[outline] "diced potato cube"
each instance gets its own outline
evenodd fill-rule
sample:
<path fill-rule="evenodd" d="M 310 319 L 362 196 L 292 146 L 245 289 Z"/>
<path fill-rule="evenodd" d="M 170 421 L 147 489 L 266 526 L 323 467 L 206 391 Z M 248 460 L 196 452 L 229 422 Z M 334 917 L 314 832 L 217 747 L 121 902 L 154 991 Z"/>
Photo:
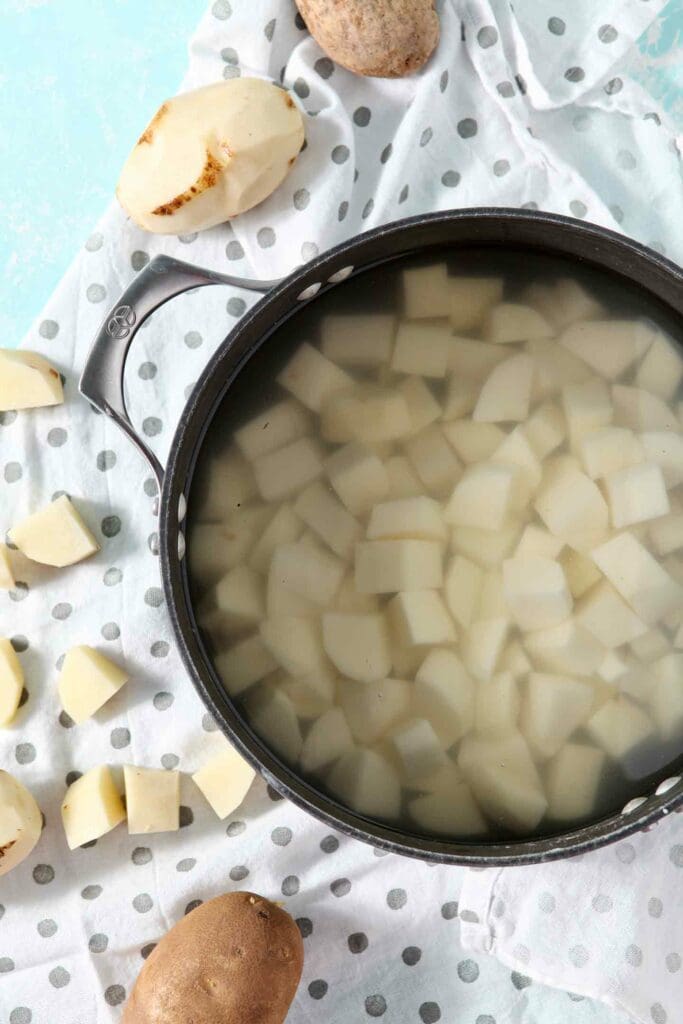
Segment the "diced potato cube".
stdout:
<path fill-rule="evenodd" d="M 629 533 L 621 533 L 592 551 L 592 556 L 598 567 L 643 621 L 649 625 L 653 625 L 670 612 L 679 609 L 683 602 L 683 588 L 666 571 L 638 540 Z"/>
<path fill-rule="evenodd" d="M 377 504 L 372 511 L 367 530 L 367 538 L 372 539 L 398 539 L 411 538 L 436 541 L 446 541 L 447 532 L 438 503 L 429 497 L 423 496 L 390 501 Z"/>
<path fill-rule="evenodd" d="M 391 656 L 388 631 L 384 616 L 380 614 L 358 614 L 334 612 L 328 612 L 322 617 L 323 644 L 326 654 L 342 675 L 361 682 L 370 682 L 379 680 L 387 677 L 391 668 Z"/>
<path fill-rule="evenodd" d="M 244 456 L 252 461 L 258 457 L 281 448 L 309 433 L 310 419 L 303 407 L 293 400 L 283 400 L 252 419 L 234 433 L 236 445 Z"/>
<path fill-rule="evenodd" d="M 619 595 L 607 579 L 603 579 L 581 600 L 576 612 L 576 621 L 590 631 L 605 648 L 612 649 L 633 641 L 647 632 L 647 627 Z"/>
<path fill-rule="evenodd" d="M 414 430 L 406 399 L 399 391 L 365 384 L 348 391 L 335 392 L 324 404 L 321 417 L 321 432 L 324 440 L 337 443 L 346 443 L 354 440 L 366 445 L 375 445 L 405 437 Z"/>
<path fill-rule="evenodd" d="M 562 389 L 562 400 L 564 413 L 569 430 L 570 447 L 574 453 L 578 453 L 582 439 L 588 434 L 609 424 L 613 416 L 613 409 L 609 391 L 605 383 L 598 378 L 594 377 L 582 383 L 565 385 Z"/>
<path fill-rule="evenodd" d="M 243 801 L 256 774 L 254 770 L 226 740 L 224 747 L 219 753 L 215 754 L 191 777 L 219 818 L 224 819 L 238 808 Z"/>
<path fill-rule="evenodd" d="M 453 622 L 442 599 L 435 590 L 418 590 L 398 593 L 389 603 L 388 610 L 393 630 L 401 646 L 408 646 L 454 642 L 457 638 Z"/>
<path fill-rule="evenodd" d="M 535 283 L 529 286 L 524 293 L 524 299 L 550 321 L 556 328 L 562 329 L 579 320 L 597 319 L 603 311 L 600 303 L 591 296 L 579 282 L 572 278 L 562 278 L 550 285 Z"/>
<path fill-rule="evenodd" d="M 454 528 L 451 539 L 453 549 L 469 558 L 483 568 L 491 568 L 503 561 L 509 554 L 517 542 L 521 531 L 521 524 L 515 519 L 507 521 L 498 531 L 485 530 L 478 527 L 460 526 Z"/>
<path fill-rule="evenodd" d="M 608 650 L 605 655 L 598 669 L 598 674 L 602 680 L 608 683 L 613 683 L 627 672 L 628 667 L 625 661 L 613 650 Z"/>
<path fill-rule="evenodd" d="M 473 623 L 465 635 L 462 642 L 462 649 L 463 659 L 468 670 L 478 680 L 487 680 L 493 676 L 498 666 L 506 640 L 509 627 L 509 619 L 501 617 L 496 619 L 488 619 Z"/>
<path fill-rule="evenodd" d="M 604 427 L 584 435 L 580 440 L 579 448 L 582 464 L 589 477 L 594 480 L 614 473 L 642 462 L 644 458 L 643 446 L 631 430 L 619 427 Z"/>
<path fill-rule="evenodd" d="M 605 477 L 605 486 L 609 502 L 612 524 L 615 529 L 667 515 L 671 509 L 662 472 L 657 463 L 645 462 L 639 465 L 627 467 Z"/>
<path fill-rule="evenodd" d="M 62 706 L 75 723 L 79 724 L 89 718 L 117 692 L 129 679 L 128 673 L 93 648 L 83 645 L 71 648 L 66 654 L 59 677 L 58 690 Z"/>
<path fill-rule="evenodd" d="M 353 570 L 346 574 L 336 595 L 335 604 L 336 610 L 343 612 L 354 612 L 365 613 L 379 611 L 379 601 L 376 595 L 360 593 L 356 590 Z"/>
<path fill-rule="evenodd" d="M 425 318 L 448 317 L 450 312 L 451 282 L 445 264 L 433 264 L 425 266 L 406 269 L 402 273 L 404 308 L 406 317 L 411 320 Z"/>
<path fill-rule="evenodd" d="M 4 543 L 0 543 L 0 589 L 11 590 L 15 588 L 15 581 L 8 553 L 9 550 Z"/>
<path fill-rule="evenodd" d="M 476 423 L 469 420 L 456 420 L 444 424 L 443 431 L 447 439 L 463 462 L 468 464 L 489 459 L 498 448 L 505 437 L 504 432 L 493 423 Z"/>
<path fill-rule="evenodd" d="M 401 786 L 397 773 L 385 757 L 371 749 L 355 749 L 340 759 L 332 770 L 327 780 L 328 787 L 334 794 L 355 812 L 373 818 L 394 819 L 399 816 L 401 805 Z"/>
<path fill-rule="evenodd" d="M 301 493 L 294 507 L 296 513 L 331 549 L 338 556 L 346 560 L 352 557 L 356 541 L 362 536 L 362 527 L 329 489 L 322 482 L 313 482 Z"/>
<path fill-rule="evenodd" d="M 62 495 L 44 508 L 33 514 L 11 529 L 8 534 L 10 541 L 27 557 L 34 561 L 51 566 L 62 567 L 76 563 L 99 551 L 100 547 L 95 538 L 84 522 L 76 508 L 67 496 Z"/>
<path fill-rule="evenodd" d="M 332 707 L 313 723 L 303 742 L 300 758 L 301 770 L 307 773 L 317 772 L 328 767 L 341 757 L 354 749 L 354 741 L 343 711 L 337 707 Z"/>
<path fill-rule="evenodd" d="M 518 733 L 502 738 L 465 737 L 459 752 L 458 764 L 470 785 L 476 801 L 490 820 L 497 826 L 522 834 L 533 831 L 547 811 L 547 805 L 540 779 L 524 739 Z"/>
<path fill-rule="evenodd" d="M 678 550 L 683 547 L 683 513 L 679 512 L 664 516 L 649 525 L 649 537 L 654 551 L 660 555 L 665 555 Z"/>
<path fill-rule="evenodd" d="M 258 487 L 262 498 L 267 501 L 283 501 L 323 474 L 323 454 L 319 444 L 310 438 L 300 438 L 284 448 L 262 455 L 255 459 L 253 465 Z"/>
<path fill-rule="evenodd" d="M 249 565 L 258 572 L 267 574 L 274 551 L 278 546 L 297 541 L 303 530 L 303 523 L 291 504 L 282 504 L 278 510 L 265 528 L 260 534 L 249 555 Z M 307 493 L 309 489 L 318 486 L 314 483 L 303 493 Z"/>
<path fill-rule="evenodd" d="M 558 344 L 556 340 L 532 339 L 526 343 L 525 349 L 534 359 L 534 376 L 532 386 L 532 400 L 536 402 L 555 396 L 568 383 L 580 383 L 591 377 L 591 371 L 587 364 L 572 353 Z"/>
<path fill-rule="evenodd" d="M 594 636 L 574 619 L 569 619 L 558 625 L 525 634 L 524 645 L 535 667 L 545 671 L 583 676 L 591 676 L 596 672 L 604 656 L 604 648 Z"/>
<path fill-rule="evenodd" d="M 528 354 L 522 353 L 513 356 L 496 366 L 484 383 L 472 415 L 473 420 L 483 422 L 525 421 L 528 416 L 534 367 L 534 361 Z"/>
<path fill-rule="evenodd" d="M 411 539 L 407 540 L 388 540 L 360 542 L 356 547 L 355 575 L 357 591 L 368 594 L 393 593 L 406 590 L 436 589 L 442 586 L 442 561 L 441 546 L 435 542 Z"/>
<path fill-rule="evenodd" d="M 561 539 L 556 537 L 543 528 L 531 522 L 523 531 L 515 552 L 514 558 L 535 555 L 550 559 L 557 559 L 564 545 Z"/>
<path fill-rule="evenodd" d="M 612 389 L 612 398 L 614 409 L 614 422 L 618 425 L 627 427 L 637 432 L 677 431 L 679 427 L 676 414 L 660 397 L 640 388 L 620 385 L 615 385 Z"/>
<path fill-rule="evenodd" d="M 575 323 L 567 328 L 560 336 L 559 343 L 582 359 L 596 371 L 603 376 L 613 380 L 617 378 L 646 352 L 652 341 L 653 335 L 652 328 L 641 321 L 587 321 Z"/>
<path fill-rule="evenodd" d="M 325 469 L 332 486 L 348 510 L 355 516 L 369 511 L 375 503 L 383 500 L 387 493 L 389 485 L 388 475 L 383 464 L 376 455 L 359 444 L 352 442 L 337 451 L 326 460 Z"/>
<path fill-rule="evenodd" d="M 409 716 L 412 697 L 412 684 L 399 679 L 388 678 L 367 683 L 362 683 L 349 680 L 341 680 L 338 685 L 338 701 L 344 712 L 353 737 L 360 744 L 371 744 L 385 736 L 388 731 Z"/>
<path fill-rule="evenodd" d="M 444 511 L 444 518 L 446 522 L 459 526 L 469 526 L 496 531 L 504 525 L 512 506 L 515 493 L 515 472 L 512 467 L 498 464 L 494 462 L 484 462 L 468 466 L 456 486 Z"/>
<path fill-rule="evenodd" d="M 669 648 L 669 642 L 664 632 L 660 629 L 654 629 L 646 631 L 642 631 L 637 638 L 632 639 L 630 643 L 631 650 L 640 662 L 648 663 L 660 658 L 668 652 Z"/>
<path fill-rule="evenodd" d="M 260 626 L 260 635 L 263 642 L 278 664 L 292 676 L 304 676 L 325 666 L 325 660 L 320 623 L 312 619 L 289 616 L 282 616 L 278 618 L 264 620 Z"/>
<path fill-rule="evenodd" d="M 446 758 L 441 745 L 432 725 L 424 718 L 417 718 L 408 722 L 393 732 L 391 736 L 391 743 L 398 757 L 405 781 L 412 782 L 429 775 L 446 763 Z"/>
<path fill-rule="evenodd" d="M 333 314 L 324 317 L 321 324 L 321 348 L 323 355 L 333 362 L 346 366 L 372 367 L 388 363 L 390 359 L 396 327 L 396 318 L 390 314 Z"/>
<path fill-rule="evenodd" d="M 230 636 L 235 633 L 257 626 L 266 613 L 265 588 L 263 577 L 250 567 L 244 564 L 240 564 L 228 572 L 205 597 L 200 608 L 200 623 L 214 635 Z"/>
<path fill-rule="evenodd" d="M 593 813 L 605 763 L 605 756 L 603 752 L 587 744 L 567 743 L 548 764 L 546 778 L 546 792 L 548 800 L 548 814 L 553 820 L 572 822 L 587 818 Z"/>
<path fill-rule="evenodd" d="M 518 509 L 524 509 L 537 490 L 542 480 L 542 472 L 541 465 L 532 448 L 521 426 L 514 429 L 502 442 L 493 455 L 492 460 L 496 464 L 509 466 L 515 470 L 515 488 L 513 496 L 513 506 Z"/>
<path fill-rule="evenodd" d="M 297 716 L 304 721 L 316 719 L 327 711 L 332 705 L 334 701 L 335 677 L 332 672 L 321 671 L 297 679 L 284 675 L 277 683 L 290 700 Z M 320 681 L 325 684 L 318 690 L 313 684 Z M 321 692 L 329 686 L 329 694 Z"/>
<path fill-rule="evenodd" d="M 391 500 L 422 496 L 424 491 L 423 486 L 408 459 L 402 455 L 391 456 L 386 462 L 385 467 L 388 479 L 388 491 L 386 497 Z"/>
<path fill-rule="evenodd" d="M 401 381 L 397 387 L 398 392 L 405 399 L 411 424 L 411 432 L 417 433 L 441 417 L 441 406 L 434 396 L 430 388 L 421 376 L 413 376 Z"/>
<path fill-rule="evenodd" d="M 472 729 L 474 716 L 475 686 L 457 654 L 449 648 L 433 648 L 421 665 L 417 673 L 414 688 L 414 702 L 415 714 L 431 723 L 443 747 L 449 747 Z"/>
<path fill-rule="evenodd" d="M 655 680 L 650 697 L 651 710 L 656 725 L 662 737 L 666 740 L 677 738 L 683 734 L 683 654 L 673 653 L 661 659 L 655 667 Z"/>
<path fill-rule="evenodd" d="M 575 599 L 582 597 L 592 586 L 600 580 L 602 575 L 590 558 L 568 547 L 560 556 L 559 560 L 564 572 L 570 591 Z"/>
<path fill-rule="evenodd" d="M 536 555 L 526 555 L 507 560 L 503 563 L 503 583 L 505 598 L 514 620 L 522 630 L 537 630 L 556 625 L 565 620 L 571 613 L 573 602 L 562 568 L 558 562 Z"/>
<path fill-rule="evenodd" d="M 471 381 L 482 382 L 490 373 L 494 367 L 508 357 L 509 353 L 497 346 L 481 341 L 460 337 L 452 337 L 451 341 L 449 365 L 455 379 L 465 379 Z"/>
<path fill-rule="evenodd" d="M 452 328 L 457 331 L 465 331 L 480 328 L 490 308 L 502 301 L 503 291 L 503 282 L 501 278 L 467 277 L 449 278 L 450 304 L 450 320 Z"/>
<path fill-rule="evenodd" d="M 326 399 L 336 391 L 345 389 L 353 385 L 353 379 L 306 341 L 300 347 L 278 376 L 277 381 L 307 408 L 314 412 L 319 413 Z"/>
<path fill-rule="evenodd" d="M 646 459 L 657 464 L 661 467 L 667 487 L 674 488 L 683 483 L 683 437 L 671 430 L 648 431 L 641 434 L 640 439 Z"/>
<path fill-rule="evenodd" d="M 477 621 L 495 618 L 510 618 L 510 613 L 504 591 L 502 572 L 498 569 L 493 569 L 485 573 L 482 583 L 479 606 L 476 617 Z"/>
<path fill-rule="evenodd" d="M 522 342 L 537 338 L 546 339 L 554 336 L 554 329 L 544 316 L 535 309 L 526 305 L 508 302 L 503 302 L 491 308 L 484 323 L 482 334 L 483 338 L 487 341 L 500 344 Z"/>
<path fill-rule="evenodd" d="M 265 687 L 248 696 L 245 707 L 247 718 L 254 730 L 265 743 L 289 764 L 295 764 L 300 757 L 303 740 L 297 715 L 291 700 L 284 691 L 275 687 Z"/>
<path fill-rule="evenodd" d="M 228 514 L 224 523 L 201 523 L 192 524 L 189 537 L 188 556 L 191 574 L 198 583 L 209 586 L 217 581 L 228 571 L 246 558 L 265 529 L 272 511 L 266 506 L 254 506 L 238 509 Z"/>
<path fill-rule="evenodd" d="M 283 545 L 276 548 L 273 555 L 270 572 L 286 590 L 290 590 L 323 608 L 330 606 L 333 602 L 345 572 L 344 563 L 333 554 L 319 547 L 311 547 L 300 540 L 291 544 Z"/>
<path fill-rule="evenodd" d="M 481 384 L 464 377 L 454 374 L 449 380 L 446 398 L 441 415 L 442 421 L 447 422 L 460 419 L 470 413 L 475 408 Z"/>
<path fill-rule="evenodd" d="M 621 760 L 627 757 L 633 750 L 653 737 L 653 724 L 647 714 L 626 698 L 610 700 L 602 706 L 589 720 L 586 727 L 588 732 L 598 745 L 604 749 L 609 756 L 616 760 Z"/>
<path fill-rule="evenodd" d="M 421 664 L 432 648 L 428 645 L 417 645 L 404 647 L 395 644 L 392 648 L 392 675 L 399 678 L 408 679 L 412 679 Z"/>
<path fill-rule="evenodd" d="M 409 814 L 418 827 L 424 831 L 453 837 L 480 836 L 488 831 L 486 823 L 468 785 L 462 781 L 454 785 L 447 784 L 427 794 L 411 800 L 408 807 Z"/>
<path fill-rule="evenodd" d="M 561 445 L 566 436 L 566 424 L 563 412 L 559 407 L 549 401 L 535 409 L 522 428 L 534 453 L 539 459 L 543 459 Z"/>
<path fill-rule="evenodd" d="M 192 493 L 191 503 L 196 506 L 202 523 L 221 523 L 227 521 L 233 513 L 241 509 L 258 494 L 258 490 L 252 466 L 234 445 L 222 453 L 211 456 L 201 462 L 197 476 L 197 497 Z"/>
<path fill-rule="evenodd" d="M 0 412 L 58 405 L 63 403 L 63 389 L 60 375 L 45 358 L 35 352 L 0 349 Z"/>
<path fill-rule="evenodd" d="M 123 770 L 124 776 L 128 830 L 130 835 L 175 831 L 179 829 L 180 776 L 177 771 L 137 767 L 132 765 L 125 765 Z"/>
<path fill-rule="evenodd" d="M 450 326 L 441 324 L 401 322 L 398 327 L 390 366 L 394 372 L 438 379 L 445 377 L 449 361 L 451 333 Z"/>
<path fill-rule="evenodd" d="M 556 755 L 568 739 L 589 717 L 593 706 L 594 690 L 590 683 L 568 676 L 537 673 L 532 672 L 529 677 L 521 718 L 521 729 L 532 751 L 539 757 L 544 759 Z"/>
<path fill-rule="evenodd" d="M 475 618 L 479 609 L 481 592 L 484 574 L 480 566 L 461 555 L 456 555 L 451 561 L 445 575 L 444 584 L 444 597 L 448 608 L 455 621 L 467 630 Z"/>
<path fill-rule="evenodd" d="M 514 638 L 507 646 L 500 661 L 500 666 L 501 672 L 509 672 L 516 680 L 528 674 L 531 670 L 532 666 L 519 640 Z"/>
<path fill-rule="evenodd" d="M 7 726 L 12 720 L 18 707 L 24 684 L 24 676 L 21 664 L 9 639 L 0 638 L 0 726 Z"/>
<path fill-rule="evenodd" d="M 636 383 L 638 387 L 669 401 L 674 397 L 683 376 L 683 361 L 678 350 L 671 341 L 661 334 L 657 334 L 636 372 Z"/>
<path fill-rule="evenodd" d="M 588 551 L 606 537 L 608 530 L 608 507 L 597 485 L 585 474 L 569 465 L 561 465 L 545 475 L 535 499 L 534 506 L 549 531 L 576 549 Z"/>
<path fill-rule="evenodd" d="M 215 657 L 215 667 L 231 697 L 236 697 L 249 687 L 278 668 L 278 663 L 257 634 L 240 642 Z"/>
<path fill-rule="evenodd" d="M 61 808 L 62 820 L 68 846 L 71 850 L 99 838 L 125 820 L 126 812 L 121 798 L 107 766 L 101 765 L 89 770 L 69 786 L 64 797 Z"/>
<path fill-rule="evenodd" d="M 269 573 L 267 585 L 266 600 L 267 618 L 276 618 L 281 616 L 312 617 L 319 616 L 321 610 L 320 606 L 310 599 L 287 588 L 283 584 L 278 574 L 278 567 L 276 563 Z"/>
<path fill-rule="evenodd" d="M 416 472 L 429 494 L 439 498 L 449 494 L 461 473 L 461 465 L 439 426 L 432 424 L 407 441 L 405 445 L 406 454 Z"/>
<path fill-rule="evenodd" d="M 514 733 L 517 729 L 520 707 L 520 696 L 517 682 L 511 671 L 503 671 L 488 680 L 481 681 L 476 690 L 474 718 L 475 731 L 481 736 L 492 737 L 503 736 Z"/>

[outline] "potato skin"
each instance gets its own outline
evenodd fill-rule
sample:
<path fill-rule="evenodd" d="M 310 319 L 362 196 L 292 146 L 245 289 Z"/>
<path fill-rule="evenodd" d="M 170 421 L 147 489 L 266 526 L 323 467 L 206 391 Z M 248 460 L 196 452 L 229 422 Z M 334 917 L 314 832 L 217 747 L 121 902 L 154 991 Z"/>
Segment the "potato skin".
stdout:
<path fill-rule="evenodd" d="M 316 41 L 335 62 L 356 73 L 364 76 L 393 78 L 408 75 L 416 71 L 429 59 L 439 40 L 440 28 L 433 0 L 296 0 L 300 12 Z"/>
<path fill-rule="evenodd" d="M 177 923 L 160 941 L 143 966 L 124 1011 L 121 1024 L 269 1024 L 282 1024 L 295 994 L 303 968 L 303 944 L 298 928 L 289 914 L 264 898 L 248 892 L 234 892 L 217 897 L 201 905 Z"/>

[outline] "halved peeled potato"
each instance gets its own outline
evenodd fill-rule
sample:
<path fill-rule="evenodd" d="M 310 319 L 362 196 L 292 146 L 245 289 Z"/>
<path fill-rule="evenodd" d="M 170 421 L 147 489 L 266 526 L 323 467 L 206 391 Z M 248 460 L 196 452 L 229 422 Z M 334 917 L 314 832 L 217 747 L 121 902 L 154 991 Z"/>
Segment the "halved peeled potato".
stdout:
<path fill-rule="evenodd" d="M 28 351 L 0 350 L 0 411 L 5 411 L 56 405 L 63 403 L 63 390 L 60 374 L 39 354 Z"/>
<path fill-rule="evenodd" d="M 240 78 L 217 83 L 176 96 L 162 104 L 139 139 L 123 167 L 116 192 L 121 205 L 139 226 L 154 233 L 175 234 L 207 229 L 255 206 L 274 191 L 288 173 L 305 140 L 302 116 L 288 92 L 259 78 Z"/>
<path fill-rule="evenodd" d="M 6 874 L 28 856 L 39 840 L 42 828 L 42 820 L 41 811 L 31 793 L 20 782 L 7 772 L 0 770 L 0 876 Z"/>
<path fill-rule="evenodd" d="M 78 562 L 99 550 L 99 545 L 74 506 L 67 496 L 62 495 L 58 499 L 27 518 L 9 531 L 9 538 L 24 555 L 34 561 L 51 566 L 62 567 Z"/>
<path fill-rule="evenodd" d="M 0 726 L 9 725 L 18 707 L 24 683 L 24 677 L 21 664 L 10 641 L 5 638 L 0 638 Z"/>
<path fill-rule="evenodd" d="M 85 645 L 80 645 L 70 649 L 66 654 L 60 675 L 58 689 L 61 702 L 64 709 L 77 725 L 91 716 L 119 690 L 128 680 L 128 673 L 94 649 Z"/>

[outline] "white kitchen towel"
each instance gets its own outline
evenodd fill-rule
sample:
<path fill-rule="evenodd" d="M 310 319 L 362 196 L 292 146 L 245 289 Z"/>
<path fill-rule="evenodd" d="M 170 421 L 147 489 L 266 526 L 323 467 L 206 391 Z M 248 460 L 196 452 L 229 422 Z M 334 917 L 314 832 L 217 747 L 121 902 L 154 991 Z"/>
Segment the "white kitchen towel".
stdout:
<path fill-rule="evenodd" d="M 331 832 L 256 782 L 240 811 L 221 824 L 186 777 L 180 833 L 135 838 L 120 827 L 88 848 L 68 853 L 59 822 L 60 799 L 72 775 L 103 761 L 196 770 L 219 740 L 182 668 L 172 637 L 159 579 L 152 476 L 140 456 L 108 420 L 93 413 L 77 394 L 77 377 L 102 316 L 142 265 L 161 252 L 241 275 L 273 278 L 359 230 L 408 214 L 447 207 L 492 204 L 546 208 L 615 226 L 682 260 L 680 160 L 673 127 L 629 75 L 632 41 L 655 22 L 661 3 L 517 0 L 515 6 L 464 0 L 442 4 L 442 41 L 423 72 L 404 82 L 362 80 L 335 66 L 308 36 L 290 0 L 214 0 L 193 41 L 185 88 L 240 74 L 269 76 L 292 89 L 305 113 L 308 145 L 281 190 L 251 214 L 201 235 L 159 238 L 141 232 L 112 204 L 24 343 L 46 354 L 66 376 L 64 407 L 0 416 L 0 530 L 63 490 L 74 496 L 100 538 L 102 552 L 82 564 L 60 572 L 16 558 L 19 583 L 14 593 L 0 595 L 0 634 L 12 637 L 26 673 L 26 695 L 14 725 L 0 734 L 0 763 L 33 789 L 47 818 L 43 837 L 28 861 L 0 881 L 0 1020 L 16 1024 L 99 1024 L 116 1020 L 150 945 L 194 903 L 224 890 L 249 887 L 286 902 L 305 935 L 306 965 L 290 1020 L 336 1024 L 380 1018 L 389 1023 L 520 1024 L 624 1024 L 628 1017 L 594 1000 L 607 1000 L 647 1024 L 680 1019 L 681 887 L 682 818 L 664 822 L 648 835 L 566 865 L 492 874 L 430 866 L 386 855 Z M 126 387 L 133 420 L 163 460 L 186 397 L 214 348 L 255 297 L 218 286 L 184 297 L 156 313 L 131 350 Z M 74 643 L 91 643 L 131 668 L 132 680 L 95 718 L 75 728 L 60 710 L 54 684 L 60 657 Z M 590 939 L 568 939 L 586 902 L 599 904 Z M 540 887 L 557 901 L 542 928 L 534 922 Z M 151 110 L 131 115 L 133 141 Z M 667 882 L 655 885 L 657 872 L 667 869 Z M 504 965 L 482 952 L 499 952 Z"/>

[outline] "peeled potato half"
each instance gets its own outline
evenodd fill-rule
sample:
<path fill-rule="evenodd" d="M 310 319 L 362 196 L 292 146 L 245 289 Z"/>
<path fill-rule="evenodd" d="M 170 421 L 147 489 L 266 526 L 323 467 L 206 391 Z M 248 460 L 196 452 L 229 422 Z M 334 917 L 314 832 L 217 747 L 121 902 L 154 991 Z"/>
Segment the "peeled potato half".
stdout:
<path fill-rule="evenodd" d="M 116 193 L 124 209 L 139 226 L 153 233 L 176 234 L 207 229 L 255 206 L 275 190 L 291 168 L 304 142 L 303 119 L 290 94 L 280 88 L 259 78 L 231 79 L 182 94 L 164 102 L 145 129 L 123 167 Z"/>

